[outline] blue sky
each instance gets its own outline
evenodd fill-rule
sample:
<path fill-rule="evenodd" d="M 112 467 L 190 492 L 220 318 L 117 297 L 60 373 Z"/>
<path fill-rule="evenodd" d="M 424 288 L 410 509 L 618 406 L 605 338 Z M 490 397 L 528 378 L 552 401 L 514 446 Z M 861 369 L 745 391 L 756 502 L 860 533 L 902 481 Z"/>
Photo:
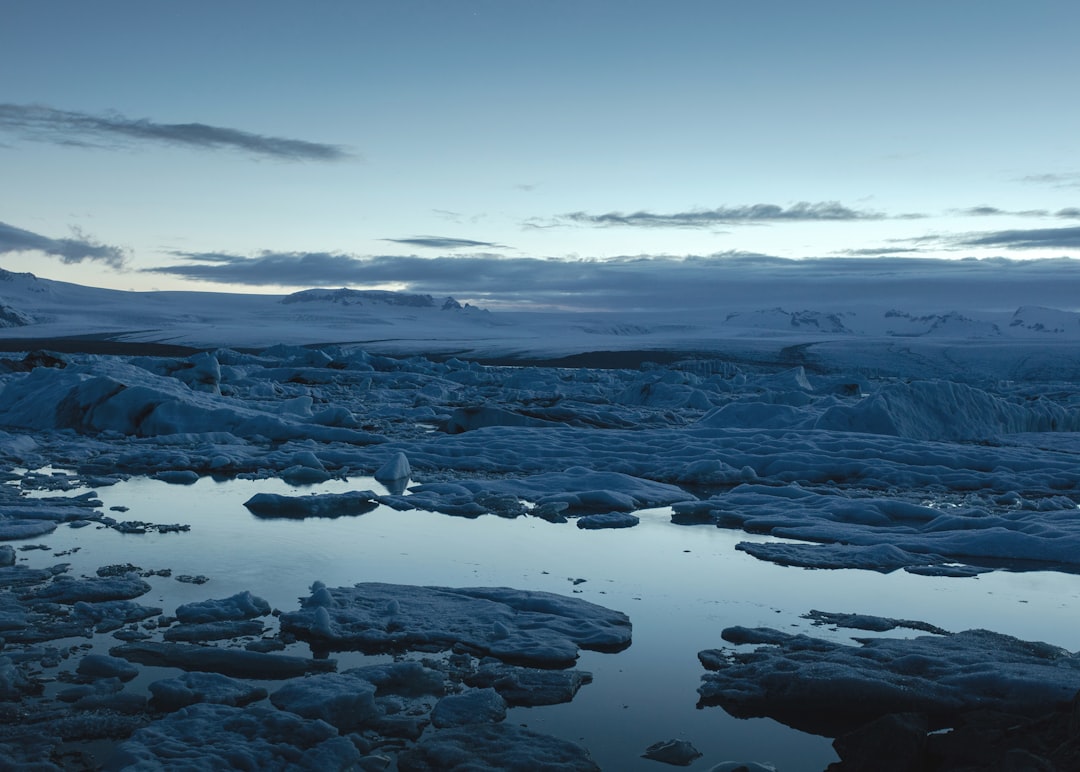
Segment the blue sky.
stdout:
<path fill-rule="evenodd" d="M 1074 2 L 780 2 L 549 0 L 330 2 L 69 2 L 0 0 L 0 266 L 49 278 L 127 289 L 219 289 L 272 292 L 311 286 L 373 286 L 429 290 L 425 259 L 490 284 L 574 279 L 559 260 L 641 262 L 677 277 L 688 255 L 695 259 L 687 280 L 700 283 L 701 260 L 721 266 L 756 255 L 786 258 L 896 257 L 1080 258 L 1080 105 L 1074 97 L 1080 5 Z"/>

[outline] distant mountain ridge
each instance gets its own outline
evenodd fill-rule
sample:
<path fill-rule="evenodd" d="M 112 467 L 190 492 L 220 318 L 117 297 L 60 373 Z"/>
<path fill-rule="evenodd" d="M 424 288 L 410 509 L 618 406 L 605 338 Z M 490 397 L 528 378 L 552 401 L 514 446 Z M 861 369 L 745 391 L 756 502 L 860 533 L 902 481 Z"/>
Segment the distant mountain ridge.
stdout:
<path fill-rule="evenodd" d="M 735 301 L 727 300 L 708 307 L 675 307 L 605 311 L 549 310 L 502 308 L 492 312 L 446 296 L 384 290 L 313 288 L 286 294 L 268 294 L 184 291 L 129 291 L 85 286 L 0 269 L 0 337 L 13 341 L 34 339 L 46 348 L 50 339 L 90 338 L 127 343 L 172 344 L 203 348 L 232 347 L 259 348 L 281 343 L 293 345 L 352 344 L 383 353 L 438 353 L 499 359 L 529 356 L 555 357 L 607 351 L 736 351 L 753 358 L 759 350 L 809 351 L 857 351 L 860 362 L 878 361 L 879 346 L 964 351 L 976 345 L 999 352 L 1009 345 L 1034 367 L 1075 358 L 1080 369 L 1080 311 L 1056 309 L 1037 304 L 1002 305 L 1003 300 L 962 295 L 949 299 L 943 310 L 928 307 L 923 291 L 892 295 L 887 303 L 875 303 L 858 294 L 832 303 L 818 295 L 816 287 L 781 292 L 763 282 Z M 1032 358 L 1031 347 L 1044 347 L 1045 353 Z"/>
<path fill-rule="evenodd" d="M 336 290 L 324 289 L 311 289 L 295 292 L 281 299 L 282 304 L 326 302 L 344 305 L 380 305 L 417 308 L 434 308 L 439 305 L 442 310 L 456 310 L 473 307 L 468 304 L 463 305 L 449 295 L 440 302 L 429 294 L 416 294 L 383 290 L 358 290 L 341 288 Z"/>

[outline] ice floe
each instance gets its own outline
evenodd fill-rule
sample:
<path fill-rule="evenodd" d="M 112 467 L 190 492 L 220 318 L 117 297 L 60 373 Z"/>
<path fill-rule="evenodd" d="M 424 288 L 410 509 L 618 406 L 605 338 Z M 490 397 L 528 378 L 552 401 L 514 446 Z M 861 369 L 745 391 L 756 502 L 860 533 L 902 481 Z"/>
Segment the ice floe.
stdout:
<path fill-rule="evenodd" d="M 314 647 L 335 650 L 393 651 L 409 648 L 438 651 L 455 647 L 508 662 L 558 668 L 574 664 L 580 648 L 608 651 L 622 650 L 631 644 L 631 624 L 627 615 L 582 600 L 540 592 L 528 592 L 507 588 L 444 588 L 365 583 L 350 587 L 329 588 L 317 583 L 299 611 L 282 613 L 282 629 L 306 639 Z"/>
<path fill-rule="evenodd" d="M 912 712 L 926 716 L 931 727 L 952 726 L 961 714 L 981 709 L 1032 716 L 1071 702 L 1080 689 L 1080 657 L 1060 648 L 985 630 L 972 630 L 911 638 L 864 638 L 851 645 L 771 629 L 734 627 L 723 630 L 723 639 L 736 646 L 758 645 L 752 652 L 736 648 L 703 650 L 697 656 L 708 671 L 699 689 L 701 705 L 718 705 L 739 717 L 769 716 L 806 731 L 835 736 L 883 715 Z"/>
<path fill-rule="evenodd" d="M 585 748 L 572 742 L 504 722 L 495 724 L 486 723 L 441 729 L 426 735 L 421 741 L 398 756 L 398 767 L 403 772 L 433 772 L 475 770 L 479 772 L 502 770 L 526 769 L 538 772 L 598 772 L 599 768 Z"/>
<path fill-rule="evenodd" d="M 136 731 L 128 741 L 122 744 L 119 762 L 125 768 L 182 768 L 206 771 L 235 768 L 260 769 L 282 769 L 289 768 L 309 770 L 346 769 L 357 764 L 361 756 L 354 744 L 325 722 L 305 719 L 289 712 L 255 706 L 243 708 L 214 704 L 198 704 L 183 708 Z"/>

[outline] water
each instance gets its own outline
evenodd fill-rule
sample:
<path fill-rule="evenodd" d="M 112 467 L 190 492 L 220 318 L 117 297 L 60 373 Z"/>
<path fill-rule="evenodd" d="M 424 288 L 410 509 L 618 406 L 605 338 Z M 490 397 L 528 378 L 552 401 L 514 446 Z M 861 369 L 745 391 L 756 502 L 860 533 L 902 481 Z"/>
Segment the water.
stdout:
<path fill-rule="evenodd" d="M 51 552 L 19 553 L 35 567 L 62 560 L 72 562 L 75 576 L 115 562 L 210 578 L 204 585 L 151 576 L 153 591 L 138 601 L 173 611 L 177 605 L 251 590 L 281 610 L 293 610 L 315 579 L 334 587 L 367 581 L 446 586 L 506 586 L 571 595 L 628 613 L 635 627 L 632 647 L 618 654 L 584 652 L 578 666 L 595 674 L 570 705 L 513 709 L 507 719 L 585 744 L 603 769 L 656 770 L 656 763 L 638 758 L 650 743 L 677 737 L 688 739 L 705 755 L 690 769 L 706 769 L 724 760 L 767 761 L 786 771 L 821 770 L 836 758 L 828 739 L 797 732 L 767 719 L 739 720 L 716 708 L 696 709 L 696 689 L 703 673 L 696 652 L 723 645 L 721 631 L 730 625 L 767 626 L 837 639 L 868 633 L 814 627 L 799 616 L 813 609 L 865 613 L 925 621 L 952 630 L 984 628 L 1080 650 L 1080 631 L 1074 622 L 1080 602 L 1080 577 L 1046 572 L 1011 574 L 1003 572 L 964 579 L 853 571 L 815 571 L 764 564 L 734 549 L 736 542 L 764 538 L 707 526 L 673 526 L 667 510 L 640 511 L 641 525 L 627 530 L 586 531 L 529 517 L 509 520 L 488 516 L 470 520 L 423 512 L 401 512 L 382 507 L 359 517 L 296 520 L 255 518 L 241 505 L 256 492 L 331 492 L 382 487 L 370 478 L 337 481 L 301 491 L 276 480 L 214 482 L 207 477 L 188 487 L 139 478 L 97 491 L 105 507 L 128 506 L 118 519 L 191 524 L 188 533 L 125 535 L 105 528 L 60 529 L 35 541 L 49 544 Z M 336 655 L 342 667 L 359 664 L 360 654 Z M 81 548 L 59 559 L 50 553 Z"/>

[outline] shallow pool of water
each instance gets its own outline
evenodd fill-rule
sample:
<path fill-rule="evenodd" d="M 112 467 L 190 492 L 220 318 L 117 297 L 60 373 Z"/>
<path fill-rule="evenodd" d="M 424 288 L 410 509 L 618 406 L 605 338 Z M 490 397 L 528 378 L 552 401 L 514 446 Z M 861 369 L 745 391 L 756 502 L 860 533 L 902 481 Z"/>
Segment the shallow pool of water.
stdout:
<path fill-rule="evenodd" d="M 173 578 L 151 577 L 153 592 L 138 600 L 171 613 L 179 604 L 250 590 L 281 610 L 293 610 L 315 579 L 332 586 L 368 581 L 445 586 L 506 586 L 572 595 L 628 613 L 635 627 L 632 647 L 618 654 L 584 653 L 578 666 L 595 674 L 570 705 L 514 709 L 507 719 L 583 743 L 605 770 L 658 769 L 638 756 L 651 743 L 676 737 L 688 739 L 705 755 L 690 769 L 706 769 L 724 760 L 767 761 L 786 771 L 821 770 L 836 758 L 828 739 L 797 732 L 767 719 L 739 720 L 716 708 L 696 709 L 697 687 L 703 673 L 696 652 L 722 645 L 721 630 L 732 625 L 767 626 L 837 639 L 868 633 L 815 627 L 799 616 L 813 609 L 863 613 L 925 621 L 952 630 L 984 628 L 1080 650 L 1080 628 L 1074 623 L 1080 602 L 1080 577 L 1046 572 L 1015 574 L 1001 572 L 963 579 L 853 571 L 815 571 L 766 564 L 734 549 L 736 542 L 763 538 L 711 527 L 673 525 L 667 510 L 643 511 L 639 527 L 593 532 L 528 517 L 510 520 L 487 516 L 472 520 L 424 512 L 398 512 L 382 506 L 364 515 L 331 519 L 260 519 L 242 506 L 256 492 L 331 492 L 382 487 L 371 479 L 352 479 L 299 490 L 277 480 L 215 482 L 206 478 L 188 487 L 139 478 L 97 491 L 106 508 L 124 506 L 127 512 L 108 512 L 117 519 L 191 524 L 189 533 L 126 535 L 95 526 L 79 529 L 64 528 L 34 541 L 48 544 L 51 551 L 19 553 L 34 567 L 69 560 L 76 575 L 113 563 L 132 563 L 144 569 L 171 569 Z M 182 574 L 207 576 L 209 581 L 201 586 L 175 581 Z M 79 547 L 77 552 L 58 558 L 51 554 Z"/>

